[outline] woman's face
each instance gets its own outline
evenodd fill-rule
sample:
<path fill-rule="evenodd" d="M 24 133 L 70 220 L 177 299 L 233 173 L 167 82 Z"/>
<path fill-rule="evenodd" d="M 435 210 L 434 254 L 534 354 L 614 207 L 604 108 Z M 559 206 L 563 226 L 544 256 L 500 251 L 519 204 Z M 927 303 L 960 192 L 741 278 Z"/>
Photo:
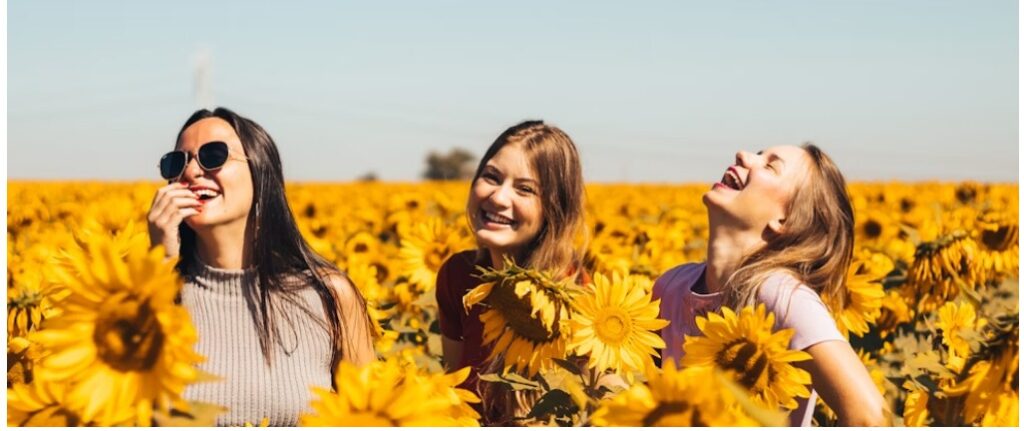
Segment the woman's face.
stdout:
<path fill-rule="evenodd" d="M 193 156 L 190 160 L 179 180 L 187 185 L 192 191 L 197 193 L 202 204 L 201 210 L 199 214 L 186 218 L 186 223 L 195 230 L 234 223 L 245 223 L 253 203 L 253 185 L 249 166 L 243 159 L 245 155 L 240 139 L 229 123 L 219 118 L 214 117 L 200 120 L 187 128 L 182 134 L 176 149 L 185 151 L 195 156 L 202 145 L 211 142 L 219 141 L 227 143 L 229 150 L 229 158 L 221 168 L 211 171 L 204 171 Z"/>
<path fill-rule="evenodd" d="M 488 249 L 515 256 L 538 235 L 543 224 L 543 216 L 540 195 L 540 185 L 523 149 L 518 145 L 505 145 L 486 164 L 479 177 L 473 183 L 467 207 L 474 233 L 479 244 Z"/>
<path fill-rule="evenodd" d="M 709 219 L 713 225 L 731 225 L 743 230 L 748 230 L 761 233 L 766 227 L 777 233 L 781 232 L 787 213 L 787 209 L 794 194 L 801 185 L 810 169 L 810 158 L 804 149 L 794 146 L 779 146 L 766 149 L 755 154 L 743 151 L 738 152 L 734 164 L 728 167 L 720 182 L 715 183 L 710 191 L 705 194 L 703 200 L 709 211 Z"/>

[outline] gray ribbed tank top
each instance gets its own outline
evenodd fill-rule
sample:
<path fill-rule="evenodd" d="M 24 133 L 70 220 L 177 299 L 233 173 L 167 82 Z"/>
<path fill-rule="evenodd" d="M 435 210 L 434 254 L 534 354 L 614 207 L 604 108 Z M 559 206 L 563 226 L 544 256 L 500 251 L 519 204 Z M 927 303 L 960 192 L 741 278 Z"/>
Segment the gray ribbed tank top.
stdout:
<path fill-rule="evenodd" d="M 319 317 L 314 319 L 295 305 L 288 305 L 286 301 L 276 301 L 290 318 L 276 320 L 283 342 L 272 342 L 272 363 L 268 366 L 261 352 L 255 325 L 242 294 L 243 284 L 255 285 L 257 279 L 255 270 L 227 270 L 210 267 L 197 259 L 186 275 L 181 297 L 183 306 L 189 311 L 198 335 L 196 351 L 207 359 L 197 367 L 223 379 L 215 382 L 196 383 L 187 387 L 184 393 L 185 399 L 216 404 L 230 409 L 217 418 L 217 426 L 238 426 L 247 422 L 257 424 L 266 416 L 271 426 L 296 426 L 300 412 L 309 411 L 309 402 L 313 397 L 311 387 L 331 388 L 331 343 L 324 316 L 323 302 L 311 287 L 298 292 L 299 302 Z"/>

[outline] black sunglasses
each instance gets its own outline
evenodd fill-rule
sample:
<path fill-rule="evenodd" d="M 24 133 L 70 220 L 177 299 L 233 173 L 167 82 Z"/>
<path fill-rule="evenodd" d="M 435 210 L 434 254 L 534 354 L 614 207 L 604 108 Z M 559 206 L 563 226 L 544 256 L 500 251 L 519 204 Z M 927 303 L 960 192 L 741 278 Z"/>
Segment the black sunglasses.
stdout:
<path fill-rule="evenodd" d="M 159 163 L 160 173 L 163 178 L 169 180 L 177 178 L 181 176 L 191 157 L 195 157 L 200 167 L 206 171 L 210 171 L 220 169 L 231 158 L 228 145 L 224 142 L 218 141 L 212 141 L 204 144 L 200 146 L 195 156 L 182 150 L 177 150 L 169 152 L 162 156 Z M 235 158 L 235 160 L 246 161 L 246 157 Z"/>

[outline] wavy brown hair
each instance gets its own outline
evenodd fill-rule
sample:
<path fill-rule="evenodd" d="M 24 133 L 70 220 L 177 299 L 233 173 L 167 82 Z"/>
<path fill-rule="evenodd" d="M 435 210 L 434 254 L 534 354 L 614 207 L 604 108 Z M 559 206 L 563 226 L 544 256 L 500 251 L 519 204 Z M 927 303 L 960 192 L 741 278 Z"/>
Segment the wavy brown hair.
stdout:
<path fill-rule="evenodd" d="M 765 245 L 744 258 L 739 267 L 725 282 L 726 292 L 725 305 L 736 308 L 754 304 L 758 288 L 773 272 L 786 271 L 817 292 L 831 297 L 831 305 L 842 307 L 846 302 L 845 281 L 846 273 L 852 261 L 854 244 L 854 215 L 848 194 L 844 177 L 832 159 L 811 142 L 801 146 L 809 157 L 811 169 L 796 190 L 789 204 L 783 231 L 769 238 Z"/>
<path fill-rule="evenodd" d="M 573 277 L 580 268 L 581 241 L 585 241 L 584 204 L 584 187 L 580 160 L 576 146 L 568 135 L 557 127 L 546 125 L 540 119 L 522 122 L 505 130 L 491 145 L 481 159 L 473 178 L 473 183 L 479 180 L 488 161 L 503 148 L 510 145 L 518 145 L 524 150 L 538 181 L 542 212 L 542 227 L 537 235 L 523 250 L 522 255 L 514 257 L 518 265 Z M 467 210 L 467 215 L 472 223 L 477 215 Z"/>

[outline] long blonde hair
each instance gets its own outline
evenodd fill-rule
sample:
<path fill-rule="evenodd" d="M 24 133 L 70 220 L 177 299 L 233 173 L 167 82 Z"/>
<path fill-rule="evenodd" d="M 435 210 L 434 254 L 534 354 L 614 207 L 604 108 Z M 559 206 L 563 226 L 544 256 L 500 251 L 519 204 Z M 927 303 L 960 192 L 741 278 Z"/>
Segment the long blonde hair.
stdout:
<path fill-rule="evenodd" d="M 584 200 L 585 196 L 580 159 L 575 145 L 569 136 L 557 127 L 547 125 L 538 120 L 522 122 L 505 130 L 491 145 L 481 159 L 473 179 L 473 183 L 479 180 L 488 161 L 507 145 L 520 145 L 538 178 L 543 220 L 540 232 L 524 249 L 523 256 L 515 256 L 517 265 L 572 276 L 580 269 L 581 243 L 585 243 Z M 478 216 L 467 210 L 467 216 L 471 219 Z"/>
<path fill-rule="evenodd" d="M 769 239 L 764 246 L 745 257 L 739 267 L 725 282 L 725 305 L 736 308 L 755 304 L 758 287 L 776 271 L 787 272 L 817 292 L 832 299 L 831 306 L 845 306 L 845 277 L 852 260 L 854 243 L 854 216 L 843 175 L 830 157 L 813 144 L 806 143 L 800 147 L 805 150 L 811 161 L 811 171 L 796 191 L 790 202 L 783 231 Z"/>

